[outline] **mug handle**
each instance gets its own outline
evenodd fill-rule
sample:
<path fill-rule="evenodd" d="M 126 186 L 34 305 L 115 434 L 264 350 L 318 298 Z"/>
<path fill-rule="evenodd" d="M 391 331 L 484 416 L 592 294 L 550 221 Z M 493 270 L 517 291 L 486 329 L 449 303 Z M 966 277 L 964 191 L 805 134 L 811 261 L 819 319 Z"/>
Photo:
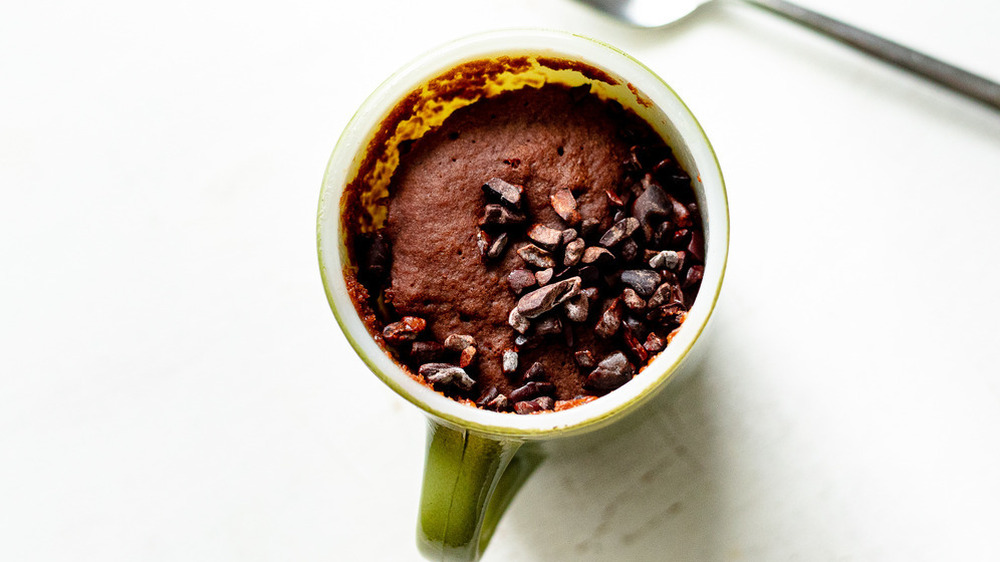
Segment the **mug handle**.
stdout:
<path fill-rule="evenodd" d="M 417 533 L 418 548 L 427 559 L 440 561 L 467 562 L 478 560 L 492 536 L 498 521 L 518 490 L 544 458 L 538 450 L 520 440 L 482 434 L 442 424 L 432 419 L 428 426 L 427 448 Z"/>

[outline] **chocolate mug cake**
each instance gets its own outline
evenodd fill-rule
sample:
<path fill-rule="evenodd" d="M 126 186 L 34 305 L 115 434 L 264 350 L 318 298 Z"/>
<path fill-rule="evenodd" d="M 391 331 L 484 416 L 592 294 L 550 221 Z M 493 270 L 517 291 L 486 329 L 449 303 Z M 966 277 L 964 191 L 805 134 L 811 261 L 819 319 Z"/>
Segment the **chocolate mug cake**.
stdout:
<path fill-rule="evenodd" d="M 357 218 L 377 208 L 381 216 L 353 222 L 369 226 L 346 232 L 354 266 L 345 272 L 354 303 L 374 337 L 415 379 L 456 400 L 490 410 L 525 414 L 563 409 L 593 400 L 624 385 L 670 342 L 700 288 L 705 252 L 703 229 L 691 179 L 662 138 L 642 119 L 615 101 L 603 99 L 586 83 L 572 87 L 553 83 L 526 86 L 482 97 L 451 112 L 439 125 L 398 144 L 399 159 L 388 180 L 385 194 L 366 207 L 362 202 L 368 187 L 362 177 L 345 191 L 346 212 Z"/>

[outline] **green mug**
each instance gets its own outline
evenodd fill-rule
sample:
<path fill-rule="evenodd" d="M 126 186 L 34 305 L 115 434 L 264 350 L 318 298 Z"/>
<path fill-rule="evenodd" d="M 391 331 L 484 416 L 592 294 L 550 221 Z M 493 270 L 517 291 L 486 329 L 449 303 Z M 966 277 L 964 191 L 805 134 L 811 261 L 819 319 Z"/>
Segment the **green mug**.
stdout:
<path fill-rule="evenodd" d="M 421 553 L 433 560 L 476 560 L 482 554 L 511 499 L 552 446 L 569 442 L 627 418 L 635 419 L 637 413 L 691 362 L 719 296 L 728 254 L 729 222 L 725 186 L 714 151 L 697 121 L 675 92 L 652 71 L 618 49 L 584 37 L 554 31 L 514 30 L 480 34 L 444 45 L 410 63 L 384 82 L 362 105 L 341 135 L 325 171 L 318 213 L 318 253 L 326 295 L 341 328 L 360 357 L 387 386 L 428 414 L 429 428 L 417 536 Z M 705 230 L 706 252 L 703 283 L 686 319 L 667 347 L 624 386 L 598 399 L 568 409 L 533 415 L 521 415 L 483 410 L 453 400 L 415 381 L 383 350 L 368 331 L 351 298 L 345 272 L 354 267 L 344 237 L 349 228 L 365 228 L 345 211 L 347 186 L 365 185 L 361 203 L 373 205 L 387 194 L 388 183 L 398 159 L 398 144 L 418 137 L 441 122 L 455 109 L 496 92 L 555 81 L 573 86 L 588 82 L 600 96 L 617 100 L 647 121 L 667 142 L 691 175 Z M 485 77 L 457 77 L 449 72 L 469 61 L 508 60 L 531 61 Z"/>

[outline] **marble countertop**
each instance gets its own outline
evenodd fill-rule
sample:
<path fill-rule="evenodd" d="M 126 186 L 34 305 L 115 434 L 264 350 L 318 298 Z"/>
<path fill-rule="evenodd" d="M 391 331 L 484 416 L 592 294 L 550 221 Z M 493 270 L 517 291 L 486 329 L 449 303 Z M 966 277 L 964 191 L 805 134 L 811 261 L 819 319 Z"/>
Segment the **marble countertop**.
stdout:
<path fill-rule="evenodd" d="M 476 31 L 513 27 L 562 28 L 610 42 L 641 60 L 671 84 L 699 119 L 718 153 L 729 191 L 732 231 L 730 262 L 707 359 L 697 375 L 668 389 L 671 405 L 624 438 L 542 466 L 511 505 L 483 561 L 540 560 L 995 560 L 1000 558 L 1000 326 L 1000 114 L 757 9 L 735 3 L 714 5 L 668 30 L 631 30 L 568 0 L 369 2 L 97 2 L 9 2 L 0 7 L 0 494 L 0 559 L 24 561 L 418 560 L 414 536 L 425 432 L 423 416 L 368 373 L 337 327 L 322 291 L 315 250 L 315 207 L 326 159 L 353 111 L 384 78 L 421 51 Z M 1000 8 L 988 0 L 925 4 L 891 0 L 810 0 L 807 5 L 1000 81 Z"/>

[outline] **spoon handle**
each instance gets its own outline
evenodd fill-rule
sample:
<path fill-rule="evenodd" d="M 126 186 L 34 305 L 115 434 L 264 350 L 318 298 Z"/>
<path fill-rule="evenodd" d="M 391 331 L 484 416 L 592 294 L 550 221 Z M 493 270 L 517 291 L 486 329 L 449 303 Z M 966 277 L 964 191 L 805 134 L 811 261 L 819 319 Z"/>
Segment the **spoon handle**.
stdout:
<path fill-rule="evenodd" d="M 915 73 L 994 108 L 1000 110 L 1000 84 L 881 37 L 797 5 L 781 0 L 745 0 L 748 4 L 753 4 L 847 44 L 884 61 Z"/>

